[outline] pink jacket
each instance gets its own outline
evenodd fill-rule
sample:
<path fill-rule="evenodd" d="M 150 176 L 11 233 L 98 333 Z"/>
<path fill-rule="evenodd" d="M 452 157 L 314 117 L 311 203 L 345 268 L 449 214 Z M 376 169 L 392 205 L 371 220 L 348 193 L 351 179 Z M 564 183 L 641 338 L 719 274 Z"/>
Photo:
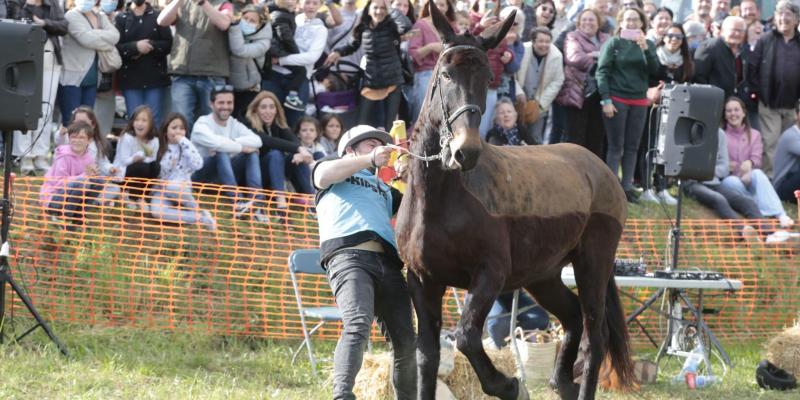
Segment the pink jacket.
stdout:
<path fill-rule="evenodd" d="M 740 176 L 740 165 L 747 160 L 751 161 L 754 169 L 761 168 L 762 162 L 762 158 L 763 144 L 760 132 L 754 129 L 750 128 L 750 138 L 748 141 L 748 136 L 743 129 L 737 129 L 729 126 L 725 129 L 730 165 L 730 170 L 731 174 Z"/>
<path fill-rule="evenodd" d="M 40 200 L 46 208 L 53 195 L 60 189 L 65 189 L 68 182 L 73 179 L 84 175 L 86 167 L 96 162 L 94 158 L 88 151 L 81 155 L 75 154 L 69 144 L 57 146 L 54 157 L 53 164 L 44 177 L 45 178 L 40 190 Z"/>
<path fill-rule="evenodd" d="M 557 103 L 565 106 L 569 106 L 581 109 L 584 101 L 584 89 L 588 77 L 588 73 L 597 60 L 596 58 L 589 56 L 589 53 L 600 50 L 602 46 L 610 37 L 606 34 L 599 31 L 598 36 L 599 42 L 596 46 L 588 35 L 578 30 L 567 33 L 564 46 L 564 83 L 561 90 L 556 99 Z"/>
<path fill-rule="evenodd" d="M 414 25 L 413 29 L 419 29 L 420 33 L 414 36 L 409 40 L 408 47 L 408 51 L 413 61 L 415 72 L 419 72 L 433 70 L 440 54 L 436 52 L 431 52 L 423 57 L 419 57 L 418 50 L 422 47 L 430 43 L 439 42 L 443 42 L 434 28 L 433 28 L 429 19 L 419 19 Z"/>

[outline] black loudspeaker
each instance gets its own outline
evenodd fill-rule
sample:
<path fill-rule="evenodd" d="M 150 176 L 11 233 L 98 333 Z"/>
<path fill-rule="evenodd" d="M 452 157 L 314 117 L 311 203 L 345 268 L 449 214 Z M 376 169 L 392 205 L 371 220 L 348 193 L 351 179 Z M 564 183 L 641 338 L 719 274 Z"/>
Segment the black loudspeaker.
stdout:
<path fill-rule="evenodd" d="M 703 181 L 712 179 L 714 174 L 718 143 L 718 132 L 724 100 L 724 93 L 722 89 L 708 85 L 690 85 L 682 84 L 669 87 L 663 90 L 659 109 L 660 121 L 658 125 L 658 138 L 656 163 L 664 166 L 666 176 Z"/>
<path fill-rule="evenodd" d="M 44 44 L 47 37 L 41 26 L 12 20 L 0 20 L 0 38 L 3 47 L 0 51 L 0 130 L 19 130 L 26 131 L 36 129 L 41 115 L 42 102 L 43 54 Z"/>

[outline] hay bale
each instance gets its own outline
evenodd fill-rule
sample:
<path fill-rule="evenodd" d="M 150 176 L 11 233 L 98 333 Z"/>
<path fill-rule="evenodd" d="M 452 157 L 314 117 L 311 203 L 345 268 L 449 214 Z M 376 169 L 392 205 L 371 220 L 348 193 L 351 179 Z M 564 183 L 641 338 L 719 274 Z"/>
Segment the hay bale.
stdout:
<path fill-rule="evenodd" d="M 456 350 L 453 370 L 444 380 L 457 400 L 489 400 L 495 398 L 484 394 L 479 381 L 472 367 L 466 357 L 461 353 Z M 487 350 L 487 354 L 497 369 L 508 376 L 516 376 L 516 367 L 513 355 L 507 346 L 501 350 Z"/>
<path fill-rule="evenodd" d="M 795 376 L 800 376 L 800 322 L 794 326 L 787 329 L 768 342 L 767 349 L 767 359 L 778 367 L 783 369 Z"/>
<path fill-rule="evenodd" d="M 357 399 L 372 399 L 377 400 L 390 399 L 394 398 L 391 377 L 392 354 L 388 352 L 374 354 L 365 352 L 361 369 L 356 378 L 353 391 Z"/>

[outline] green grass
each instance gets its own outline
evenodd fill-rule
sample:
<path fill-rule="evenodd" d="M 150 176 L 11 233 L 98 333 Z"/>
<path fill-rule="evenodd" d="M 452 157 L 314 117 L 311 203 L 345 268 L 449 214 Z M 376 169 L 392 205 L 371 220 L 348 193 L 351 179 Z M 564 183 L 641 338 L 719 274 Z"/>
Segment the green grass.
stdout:
<path fill-rule="evenodd" d="M 0 399 L 291 399 L 306 400 L 330 398 L 330 360 L 322 362 L 320 374 L 312 374 L 306 359 L 302 355 L 293 367 L 290 362 L 292 350 L 299 342 L 168 333 L 120 328 L 93 328 L 59 324 L 55 330 L 68 347 L 71 355 L 69 359 L 62 357 L 41 331 L 17 344 L 0 344 Z M 645 386 L 636 394 L 599 393 L 600 399 L 793 399 L 798 397 L 798 391 L 786 393 L 764 391 L 755 386 L 754 367 L 765 355 L 761 343 L 729 343 L 726 347 L 736 365 L 719 385 L 690 392 L 685 386 L 667 383 L 680 368 L 679 361 L 669 361 L 664 364 L 657 384 Z M 334 343 L 316 341 L 317 356 L 331 357 Z M 550 389 L 538 387 L 531 390 L 533 399 L 557 399 Z M 17 317 L 18 331 L 25 321 Z M 638 356 L 652 357 L 652 352 L 644 352 Z"/>

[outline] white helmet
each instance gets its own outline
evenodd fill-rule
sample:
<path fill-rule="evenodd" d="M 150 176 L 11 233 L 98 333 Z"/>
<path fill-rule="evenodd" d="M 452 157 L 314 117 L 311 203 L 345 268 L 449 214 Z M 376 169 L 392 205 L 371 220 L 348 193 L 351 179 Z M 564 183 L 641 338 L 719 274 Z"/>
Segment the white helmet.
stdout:
<path fill-rule="evenodd" d="M 340 139 L 337 152 L 340 158 L 344 156 L 348 147 L 357 145 L 357 143 L 367 139 L 373 138 L 378 140 L 385 144 L 389 143 L 394 144 L 393 139 L 390 134 L 385 131 L 380 130 L 368 125 L 358 125 L 345 132 Z"/>

